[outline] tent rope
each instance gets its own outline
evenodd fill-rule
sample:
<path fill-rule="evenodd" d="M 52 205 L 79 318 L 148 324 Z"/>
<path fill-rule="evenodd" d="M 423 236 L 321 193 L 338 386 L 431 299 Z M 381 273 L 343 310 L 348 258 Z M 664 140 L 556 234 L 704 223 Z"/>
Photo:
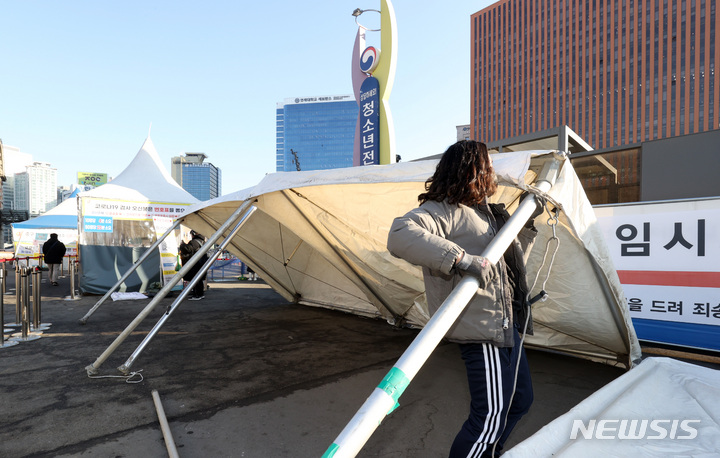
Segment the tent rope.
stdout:
<path fill-rule="evenodd" d="M 552 230 L 552 236 L 547 239 L 542 261 L 537 270 L 535 278 L 532 285 L 529 289 L 528 294 L 528 299 L 531 305 L 538 301 L 545 301 L 549 296 L 545 289 L 547 283 L 560 245 L 560 241 L 556 233 L 556 228 L 559 221 L 559 212 L 558 207 L 554 207 L 552 211 L 547 208 L 547 201 L 543 200 L 543 207 L 551 214 L 546 223 Z M 547 268 L 545 278 L 542 284 L 541 291 L 534 298 L 529 298 L 530 292 L 534 290 L 547 259 L 548 254 L 550 251 L 550 245 L 554 242 L 555 246 Z"/>
<path fill-rule="evenodd" d="M 297 292 L 297 288 L 294 284 L 292 277 L 288 271 L 289 263 L 289 258 L 288 260 L 285 254 L 283 235 L 283 225 L 278 222 L 281 248 L 283 260 L 287 259 L 287 262 L 281 261 L 284 266 L 293 291 Z"/>
<path fill-rule="evenodd" d="M 132 384 L 141 383 L 144 379 L 141 373 L 143 369 L 139 369 L 141 370 L 130 372 L 127 376 L 115 375 L 107 375 L 101 376 L 88 374 L 88 377 L 92 379 L 111 378 L 120 378 L 125 379 L 125 383 Z"/>
<path fill-rule="evenodd" d="M 547 201 L 544 201 L 544 207 L 552 216 L 548 219 L 547 223 L 552 229 L 552 236 L 548 239 L 542 262 L 538 270 L 532 286 L 529 291 L 532 291 L 535 287 L 541 272 L 545 264 L 551 242 L 555 241 L 556 245 L 553 251 L 545 278 L 542 284 L 541 291 L 534 297 L 528 300 L 532 304 L 538 301 L 544 302 L 549 296 L 545 289 L 547 283 L 549 279 L 551 270 L 560 245 L 560 241 L 556 233 L 556 228 L 559 221 L 559 207 L 554 207 L 552 211 L 548 210 L 547 205 Z M 549 325 L 541 321 L 534 320 L 535 323 L 545 327 L 563 335 L 573 338 L 591 345 L 597 346 L 609 352 L 613 352 L 613 350 L 609 349 L 583 338 L 564 332 Z"/>

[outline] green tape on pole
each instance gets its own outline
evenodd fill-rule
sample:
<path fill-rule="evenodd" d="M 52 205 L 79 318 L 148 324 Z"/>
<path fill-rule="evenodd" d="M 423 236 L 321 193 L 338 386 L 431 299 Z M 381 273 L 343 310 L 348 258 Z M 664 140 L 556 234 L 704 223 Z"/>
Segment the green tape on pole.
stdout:
<path fill-rule="evenodd" d="M 386 392 L 395 402 L 395 404 L 391 410 L 386 413 L 389 414 L 399 406 L 399 398 L 410 383 L 410 379 L 408 379 L 404 372 L 396 367 L 393 367 L 379 384 L 377 387 Z"/>
<path fill-rule="evenodd" d="M 329 458 L 333 457 L 339 448 L 338 444 L 333 443 L 322 456 L 321 458 Z"/>

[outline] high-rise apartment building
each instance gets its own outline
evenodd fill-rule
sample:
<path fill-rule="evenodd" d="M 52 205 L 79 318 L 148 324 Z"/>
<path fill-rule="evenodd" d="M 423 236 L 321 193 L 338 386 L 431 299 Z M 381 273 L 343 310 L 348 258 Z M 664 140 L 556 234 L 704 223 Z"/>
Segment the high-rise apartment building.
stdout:
<path fill-rule="evenodd" d="M 353 145 L 358 113 L 358 106 L 353 96 L 349 95 L 330 96 L 295 98 L 288 98 L 277 104 L 276 117 L 276 171 L 316 170 L 349 167 L 353 166 Z"/>
<path fill-rule="evenodd" d="M 39 216 L 57 205 L 57 169 L 53 168 L 49 163 L 39 162 L 33 162 L 33 165 L 27 166 L 25 172 L 15 174 L 14 185 L 14 210 L 27 210 L 30 217 Z"/>
<path fill-rule="evenodd" d="M 502 0 L 471 16 L 472 50 L 471 136 L 487 143 L 568 125 L 595 149 L 604 149 L 720 128 L 720 84 L 718 35 L 720 23 L 715 0 L 648 0 L 644 2 L 636 0 L 544 0 L 538 1 Z"/>
<path fill-rule="evenodd" d="M 171 176 L 182 188 L 201 201 L 209 200 L 220 196 L 222 192 L 221 186 L 222 182 L 222 178 L 221 169 L 210 163 L 203 162 L 208 156 L 204 153 L 185 153 L 185 156 L 179 156 L 171 158 Z"/>
<path fill-rule="evenodd" d="M 11 210 L 15 209 L 14 195 L 15 195 L 15 174 L 7 176 L 5 181 L 2 184 L 2 194 L 3 209 Z"/>

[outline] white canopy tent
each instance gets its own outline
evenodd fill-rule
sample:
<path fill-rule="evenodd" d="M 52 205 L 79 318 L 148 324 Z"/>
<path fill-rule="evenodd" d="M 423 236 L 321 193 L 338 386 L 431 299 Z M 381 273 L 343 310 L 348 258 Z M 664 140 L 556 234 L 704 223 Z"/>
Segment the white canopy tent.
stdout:
<path fill-rule="evenodd" d="M 394 324 L 424 325 L 428 319 L 421 269 L 390 255 L 385 246 L 392 219 L 417 206 L 417 197 L 424 189 L 424 182 L 434 171 L 437 161 L 421 161 L 408 163 L 318 171 L 277 173 L 269 175 L 256 186 L 193 206 L 182 219 L 183 224 L 205 234 L 213 234 L 242 203 L 252 199 L 256 210 L 228 246 L 228 250 L 248 264 L 271 286 L 286 299 L 302 304 L 336 309 L 362 315 L 382 317 Z M 590 205 L 570 163 L 566 159 L 555 184 L 546 196 L 562 210 L 556 230 L 561 243 L 552 272 L 544 287 L 550 298 L 534 305 L 535 335 L 526 339 L 528 345 L 561 351 L 625 367 L 640 358 L 640 348 L 631 323 L 621 287 Z M 543 163 L 554 153 L 545 151 L 493 155 L 501 186 L 493 200 L 504 202 L 513 212 L 524 189 L 529 189 Z M 529 263 L 529 278 L 534 278 L 545 253 L 546 240 L 553 234 L 546 215 L 537 218 L 540 233 Z"/>
<path fill-rule="evenodd" d="M 163 166 L 150 137 L 148 137 L 130 164 L 111 182 L 89 191 L 79 194 L 79 229 L 78 247 L 81 268 L 79 286 L 82 293 L 102 294 L 113 285 L 172 223 L 175 219 L 184 214 L 189 206 L 200 201 L 177 184 Z M 159 281 L 164 270 L 175 271 L 177 243 L 173 238 L 165 243 L 155 256 L 149 256 L 136 272 L 125 281 L 122 291 L 143 291 L 153 282 Z"/>
<path fill-rule="evenodd" d="M 77 197 L 73 195 L 66 200 L 42 215 L 22 222 L 12 224 L 13 241 L 15 257 L 20 258 L 24 257 L 37 258 L 29 264 L 37 266 L 39 257 L 42 256 L 42 245 L 48 240 L 51 233 L 57 233 L 60 241 L 66 245 L 66 256 L 73 256 L 77 254 L 77 224 L 78 218 Z"/>

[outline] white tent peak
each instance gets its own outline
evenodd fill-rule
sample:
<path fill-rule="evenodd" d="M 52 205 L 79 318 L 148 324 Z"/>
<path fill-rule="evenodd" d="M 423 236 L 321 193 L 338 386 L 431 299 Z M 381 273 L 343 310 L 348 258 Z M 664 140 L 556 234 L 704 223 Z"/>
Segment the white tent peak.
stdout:
<path fill-rule="evenodd" d="M 176 183 L 162 163 L 149 135 L 132 161 L 119 175 L 110 182 L 95 189 L 78 194 L 82 197 L 117 198 L 134 201 L 174 202 L 189 203 L 196 203 L 200 201 Z"/>

